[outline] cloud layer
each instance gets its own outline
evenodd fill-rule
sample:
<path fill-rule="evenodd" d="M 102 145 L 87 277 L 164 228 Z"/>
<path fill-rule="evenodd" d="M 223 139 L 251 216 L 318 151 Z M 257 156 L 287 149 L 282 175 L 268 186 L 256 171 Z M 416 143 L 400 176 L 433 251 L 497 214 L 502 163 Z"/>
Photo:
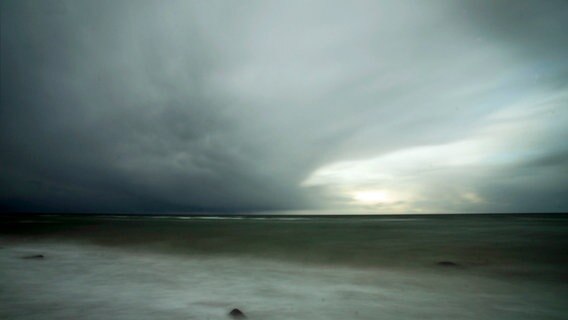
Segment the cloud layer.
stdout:
<path fill-rule="evenodd" d="M 141 212 L 244 211 L 363 207 L 374 212 L 568 211 L 567 192 L 568 146 L 564 137 L 568 136 L 568 42 L 564 40 L 568 24 L 568 4 L 563 1 L 432 1 L 427 4 L 419 1 L 246 1 L 139 1 L 2 1 L 1 6 L 0 204 L 3 211 Z M 353 191 L 382 190 L 397 197 L 371 205 L 352 200 Z"/>

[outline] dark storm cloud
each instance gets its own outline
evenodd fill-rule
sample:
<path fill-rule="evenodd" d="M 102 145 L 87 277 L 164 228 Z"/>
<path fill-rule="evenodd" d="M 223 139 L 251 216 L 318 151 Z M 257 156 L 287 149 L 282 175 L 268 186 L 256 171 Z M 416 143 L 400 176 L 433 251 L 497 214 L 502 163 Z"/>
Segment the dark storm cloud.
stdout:
<path fill-rule="evenodd" d="M 2 30 L 2 105 L 3 195 L 5 205 L 32 210 L 113 210 L 144 211 L 213 209 L 222 210 L 288 207 L 290 198 L 299 201 L 294 190 L 278 181 L 270 183 L 248 158 L 256 149 L 239 139 L 239 128 L 223 116 L 222 101 L 203 83 L 205 75 L 212 70 L 215 54 L 187 17 L 176 16 L 175 7 L 163 11 L 152 2 L 109 3 L 73 2 L 19 2 L 3 3 Z"/>
<path fill-rule="evenodd" d="M 417 147 L 450 144 L 475 138 L 489 127 L 498 126 L 495 136 L 500 147 L 489 147 L 495 160 L 507 153 L 514 160 L 477 164 L 478 176 L 470 177 L 471 168 L 459 167 L 433 175 L 411 175 L 428 200 L 407 200 L 409 211 L 417 206 L 448 211 L 513 211 L 525 208 L 567 209 L 568 203 L 557 198 L 567 185 L 557 174 L 566 171 L 565 152 L 566 94 L 568 41 L 564 41 L 568 6 L 563 1 L 470 1 L 459 3 L 452 1 L 358 1 L 354 3 L 321 1 L 206 1 L 2 1 L 1 34 L 0 199 L 3 210 L 168 212 L 266 210 L 312 208 L 344 199 L 345 195 L 328 192 L 335 182 L 326 181 L 307 188 L 300 185 L 320 168 L 335 163 L 376 158 Z M 532 125 L 531 139 L 510 137 L 526 124 L 524 112 L 542 104 L 548 106 Z M 446 191 L 448 181 L 459 179 L 464 191 L 450 198 Z M 392 187 L 382 180 L 372 182 L 387 189 Z M 502 111 L 507 119 L 490 120 Z M 524 179 L 527 171 L 536 172 L 536 177 Z M 491 183 L 497 171 L 499 183 Z"/>

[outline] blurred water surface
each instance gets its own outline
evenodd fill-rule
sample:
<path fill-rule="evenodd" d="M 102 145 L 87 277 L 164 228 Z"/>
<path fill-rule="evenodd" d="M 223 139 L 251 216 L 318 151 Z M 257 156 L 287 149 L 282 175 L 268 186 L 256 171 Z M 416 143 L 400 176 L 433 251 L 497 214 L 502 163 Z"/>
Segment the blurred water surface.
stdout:
<path fill-rule="evenodd" d="M 390 216 L 322 218 L 306 217 L 251 218 L 202 217 L 53 216 L 3 216 L 0 229 L 0 317 L 7 319 L 227 319 L 227 313 L 234 307 L 240 308 L 252 319 L 566 319 L 568 295 L 568 217 L 563 215 L 433 216 Z M 21 259 L 36 254 L 44 254 L 44 259 Z M 439 261 L 453 261 L 457 266 L 440 266 Z"/>

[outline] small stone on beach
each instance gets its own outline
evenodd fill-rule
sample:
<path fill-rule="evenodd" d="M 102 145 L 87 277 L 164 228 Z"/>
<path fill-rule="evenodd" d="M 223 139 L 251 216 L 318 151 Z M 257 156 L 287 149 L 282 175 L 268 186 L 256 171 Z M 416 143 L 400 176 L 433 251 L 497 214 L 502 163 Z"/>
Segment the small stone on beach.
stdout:
<path fill-rule="evenodd" d="M 44 255 L 39 254 L 37 255 L 24 256 L 23 259 L 43 259 L 44 257 Z"/>
<path fill-rule="evenodd" d="M 229 314 L 231 317 L 236 318 L 246 318 L 245 314 L 241 311 L 238 309 L 236 308 L 232 310 L 231 311 Z"/>

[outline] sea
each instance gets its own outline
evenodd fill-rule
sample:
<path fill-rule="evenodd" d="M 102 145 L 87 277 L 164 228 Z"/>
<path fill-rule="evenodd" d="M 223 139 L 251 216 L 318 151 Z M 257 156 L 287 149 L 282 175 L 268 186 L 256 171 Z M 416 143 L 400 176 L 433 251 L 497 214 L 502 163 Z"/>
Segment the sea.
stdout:
<path fill-rule="evenodd" d="M 568 319 L 568 215 L 559 214 L 539 215 L 423 215 L 325 216 L 288 215 L 192 216 L 29 214 L 5 214 L 0 217 L 0 319 L 122 319 L 126 320 L 231 319 L 229 312 L 237 307 L 250 320 L 353 320 L 451 319 L 518 320 Z"/>

